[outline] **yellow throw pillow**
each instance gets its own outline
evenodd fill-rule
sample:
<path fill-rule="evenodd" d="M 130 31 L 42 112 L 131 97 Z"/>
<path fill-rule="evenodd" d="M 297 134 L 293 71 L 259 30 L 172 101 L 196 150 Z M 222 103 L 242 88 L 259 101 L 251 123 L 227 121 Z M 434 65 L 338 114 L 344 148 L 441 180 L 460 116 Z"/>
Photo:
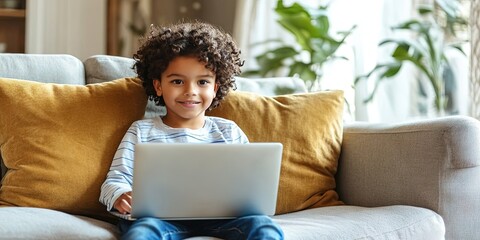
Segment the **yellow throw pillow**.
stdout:
<path fill-rule="evenodd" d="M 281 142 L 284 147 L 276 213 L 281 214 L 310 208 L 343 204 L 339 199 L 335 189 L 336 185 L 334 176 L 337 170 L 337 165 L 341 147 L 343 130 L 342 117 L 344 100 L 342 91 L 328 91 L 321 92 L 271 97 L 266 97 L 244 92 L 231 92 L 221 104 L 219 108 L 213 110 L 207 114 L 230 119 L 236 122 L 249 138 L 251 142 Z"/>
<path fill-rule="evenodd" d="M 8 170 L 1 183 L 0 194 L 0 206 L 25 206 L 46 208 L 104 219 L 108 218 L 106 208 L 99 203 L 100 188 L 105 178 L 119 143 L 132 122 L 143 117 L 147 99 L 139 79 L 126 78 L 104 83 L 87 85 L 66 85 L 7 79 L 0 79 L 0 143 L 1 155 Z"/>

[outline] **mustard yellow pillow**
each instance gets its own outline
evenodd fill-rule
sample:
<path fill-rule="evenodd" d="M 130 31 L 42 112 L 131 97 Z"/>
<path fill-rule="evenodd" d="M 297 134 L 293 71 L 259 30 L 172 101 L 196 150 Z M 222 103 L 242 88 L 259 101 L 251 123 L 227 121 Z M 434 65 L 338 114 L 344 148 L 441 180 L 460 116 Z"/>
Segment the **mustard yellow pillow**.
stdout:
<path fill-rule="evenodd" d="M 124 134 L 132 122 L 143 117 L 147 100 L 139 79 L 127 78 L 104 83 L 83 86 L 41 83 L 21 80 L 0 79 L 0 143 L 1 155 L 7 170 L 0 187 L 0 206 L 27 206 L 54 209 L 69 213 L 89 216 L 104 219 L 107 215 L 105 207 L 99 203 L 100 186 L 104 181 L 115 151 Z"/>
<path fill-rule="evenodd" d="M 219 108 L 215 109 L 207 114 L 234 120 L 249 138 L 251 142 L 281 142 L 284 147 L 276 213 L 281 214 L 310 208 L 343 204 L 338 198 L 334 176 L 337 170 L 337 165 L 340 152 L 343 132 L 342 117 L 344 99 L 342 91 L 328 91 L 323 92 L 267 97 L 244 92 L 233 92 L 229 94 Z"/>

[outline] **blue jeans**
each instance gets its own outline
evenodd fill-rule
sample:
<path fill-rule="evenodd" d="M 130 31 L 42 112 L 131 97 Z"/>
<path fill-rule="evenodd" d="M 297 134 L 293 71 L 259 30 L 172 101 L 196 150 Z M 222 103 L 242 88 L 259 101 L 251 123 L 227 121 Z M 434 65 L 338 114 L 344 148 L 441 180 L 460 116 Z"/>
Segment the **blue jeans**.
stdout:
<path fill-rule="evenodd" d="M 174 240 L 197 236 L 210 236 L 229 240 L 240 239 L 283 239 L 283 231 L 270 217 L 262 215 L 253 215 L 234 219 L 220 220 L 197 220 L 167 221 L 156 218 L 147 217 L 138 219 L 136 221 L 120 220 L 119 227 L 122 235 L 122 239 L 128 240 L 133 239 L 170 239 Z"/>

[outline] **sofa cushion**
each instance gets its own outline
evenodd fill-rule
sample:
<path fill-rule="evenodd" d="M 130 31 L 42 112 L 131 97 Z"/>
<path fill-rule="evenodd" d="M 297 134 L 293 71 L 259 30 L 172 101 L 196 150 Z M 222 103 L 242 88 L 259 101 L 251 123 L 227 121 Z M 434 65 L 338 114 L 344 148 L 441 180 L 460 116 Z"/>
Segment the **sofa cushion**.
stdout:
<path fill-rule="evenodd" d="M 137 75 L 133 68 L 135 62 L 133 58 L 104 55 L 95 55 L 86 59 L 83 63 L 85 67 L 86 77 L 86 83 L 98 83 L 126 77 L 136 77 Z M 236 83 L 238 91 L 243 91 L 254 92 L 263 95 L 269 96 L 278 95 L 275 90 L 278 88 L 286 88 L 290 89 L 295 93 L 305 93 L 307 90 L 304 81 L 297 77 L 282 77 L 260 78 L 247 78 L 235 76 Z"/>
<path fill-rule="evenodd" d="M 95 55 L 86 59 L 83 63 L 85 67 L 86 77 L 86 81 L 88 84 L 95 83 L 99 83 L 116 79 L 128 77 L 136 77 L 137 75 L 133 69 L 133 66 L 135 62 L 133 58 L 121 57 L 117 56 L 99 55 Z"/>
<path fill-rule="evenodd" d="M 136 61 L 132 58 L 104 55 L 95 55 L 88 58 L 83 62 L 85 67 L 86 77 L 87 83 L 99 83 L 125 77 L 134 77 L 137 75 L 132 67 Z M 278 88 L 287 88 L 296 93 L 304 93 L 307 91 L 304 81 L 296 77 L 283 77 L 261 78 L 245 78 L 236 76 L 235 78 L 238 91 L 245 91 L 254 92 L 263 95 L 270 96 L 277 95 L 275 90 Z M 145 118 L 150 118 L 161 115 L 165 115 L 166 111 L 164 107 L 156 106 L 153 101 L 148 101 Z"/>
<path fill-rule="evenodd" d="M 0 56 L 0 78 L 9 78 L 29 80 L 40 82 L 85 85 L 85 70 L 81 61 L 72 55 L 62 54 L 32 54 L 10 53 L 2 53 Z"/>
<path fill-rule="evenodd" d="M 284 147 L 276 213 L 278 214 L 302 210 L 302 209 L 343 204 L 338 200 L 338 196 L 335 190 L 335 176 L 342 140 L 342 127 L 343 93 L 339 91 L 320 92 L 269 97 L 243 92 L 231 92 L 220 106 L 207 114 L 233 120 L 239 125 L 249 138 L 251 142 L 281 142 Z"/>
<path fill-rule="evenodd" d="M 253 78 L 235 77 L 236 86 L 238 91 L 242 91 L 251 92 L 266 96 L 272 96 L 281 95 L 281 92 L 277 91 L 280 89 L 287 89 L 295 93 L 306 93 L 307 91 L 304 81 L 297 77 L 281 77 L 259 78 Z"/>
<path fill-rule="evenodd" d="M 58 211 L 40 208 L 20 207 L 0 207 L 0 230 L 1 234 L 0 239 L 56 239 L 60 240 L 71 239 L 109 239 L 113 240 L 118 239 L 119 235 L 118 229 L 115 225 L 102 221 L 87 217 L 68 214 Z"/>
<path fill-rule="evenodd" d="M 445 239 L 445 226 L 442 217 L 431 210 L 417 207 L 397 205 L 391 206 L 370 208 L 345 205 L 310 209 L 283 215 L 278 215 L 273 217 L 274 221 L 278 223 L 284 231 L 285 239 L 320 240 L 343 239 L 398 240 L 440 240 Z"/>
<path fill-rule="evenodd" d="M 0 187 L 0 205 L 38 207 L 59 210 L 69 213 L 101 218 L 108 215 L 105 207 L 99 203 L 100 186 L 104 181 L 115 151 L 124 134 L 132 122 L 143 117 L 146 103 L 146 98 L 143 88 L 138 80 L 127 78 L 105 83 L 82 86 L 76 85 L 52 84 L 10 79 L 0 79 L 0 135 L 1 155 L 7 170 Z"/>

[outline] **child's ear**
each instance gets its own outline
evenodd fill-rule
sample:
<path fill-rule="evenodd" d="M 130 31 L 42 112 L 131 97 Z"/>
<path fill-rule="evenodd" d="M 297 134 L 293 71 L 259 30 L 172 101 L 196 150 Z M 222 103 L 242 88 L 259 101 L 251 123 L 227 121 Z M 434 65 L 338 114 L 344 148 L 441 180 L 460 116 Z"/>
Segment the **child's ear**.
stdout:
<path fill-rule="evenodd" d="M 154 79 L 153 81 L 153 85 L 156 92 L 157 96 L 162 96 L 162 94 L 161 81 L 158 79 Z"/>
<path fill-rule="evenodd" d="M 219 86 L 218 82 L 217 84 L 216 82 L 214 88 L 215 94 L 216 94 L 218 90 Z"/>

